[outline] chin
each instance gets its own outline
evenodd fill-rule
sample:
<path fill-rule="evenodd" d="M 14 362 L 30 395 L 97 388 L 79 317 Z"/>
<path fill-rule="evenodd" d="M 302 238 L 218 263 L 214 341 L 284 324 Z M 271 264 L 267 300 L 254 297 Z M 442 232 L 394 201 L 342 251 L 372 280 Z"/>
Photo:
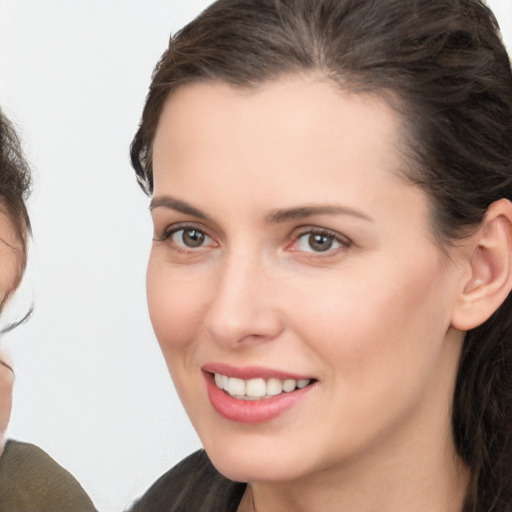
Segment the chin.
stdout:
<path fill-rule="evenodd" d="M 231 480 L 241 482 L 277 482 L 299 478 L 308 470 L 303 466 L 306 458 L 303 453 L 290 453 L 290 446 L 284 445 L 282 452 L 266 448 L 256 441 L 247 441 L 241 446 L 235 442 L 227 446 L 217 442 L 214 447 L 205 446 L 205 450 L 213 464 L 220 473 Z"/>
<path fill-rule="evenodd" d="M 221 460 L 211 458 L 213 464 L 220 473 L 229 479 L 238 482 L 278 482 L 295 479 L 295 475 L 291 474 L 290 467 L 284 469 L 280 467 L 275 467 L 274 462 L 269 460 L 261 461 L 239 460 L 227 460 L 224 458 Z"/>

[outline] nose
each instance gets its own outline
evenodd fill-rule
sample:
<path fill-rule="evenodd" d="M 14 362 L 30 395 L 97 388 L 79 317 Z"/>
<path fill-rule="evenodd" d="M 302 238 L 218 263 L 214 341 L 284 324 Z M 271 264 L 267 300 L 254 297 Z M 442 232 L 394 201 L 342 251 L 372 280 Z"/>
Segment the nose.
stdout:
<path fill-rule="evenodd" d="M 226 261 L 219 276 L 218 285 L 210 303 L 204 320 L 206 329 L 216 342 L 228 348 L 239 348 L 276 339 L 283 332 L 284 320 L 277 299 L 275 278 L 271 277 L 268 268 L 254 258 L 240 257 L 233 257 Z"/>

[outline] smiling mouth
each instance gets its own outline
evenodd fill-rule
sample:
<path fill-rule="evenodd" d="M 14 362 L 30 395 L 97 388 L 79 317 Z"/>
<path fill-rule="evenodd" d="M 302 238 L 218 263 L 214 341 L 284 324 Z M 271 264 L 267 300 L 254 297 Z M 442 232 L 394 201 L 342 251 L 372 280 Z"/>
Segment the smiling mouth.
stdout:
<path fill-rule="evenodd" d="M 245 380 L 239 378 L 231 377 L 217 373 L 213 373 L 216 386 L 230 396 L 237 399 L 251 401 L 263 400 L 304 388 L 314 382 L 314 379 L 302 379 L 298 380 L 292 379 L 282 379 L 272 378 L 266 379 L 260 378 L 256 378 Z"/>

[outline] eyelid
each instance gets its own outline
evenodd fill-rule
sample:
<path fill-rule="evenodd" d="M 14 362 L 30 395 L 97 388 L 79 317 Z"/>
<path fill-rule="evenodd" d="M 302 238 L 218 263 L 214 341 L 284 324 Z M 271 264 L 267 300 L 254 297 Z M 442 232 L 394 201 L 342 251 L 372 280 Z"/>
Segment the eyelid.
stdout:
<path fill-rule="evenodd" d="M 154 233 L 153 240 L 162 242 L 166 240 L 172 236 L 176 232 L 180 230 L 193 229 L 203 232 L 209 236 L 205 228 L 193 222 L 180 222 L 167 225 L 161 230 L 157 231 L 161 234 Z"/>

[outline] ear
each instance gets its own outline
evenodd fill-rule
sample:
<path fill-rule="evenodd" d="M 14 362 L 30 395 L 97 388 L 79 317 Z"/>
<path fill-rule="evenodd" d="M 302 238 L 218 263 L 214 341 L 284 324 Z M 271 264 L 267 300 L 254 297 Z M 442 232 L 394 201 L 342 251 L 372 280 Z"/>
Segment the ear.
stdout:
<path fill-rule="evenodd" d="M 452 326 L 465 332 L 482 324 L 496 311 L 506 298 L 512 289 L 512 203 L 506 199 L 500 199 L 490 205 L 480 227 L 470 238 L 469 252 L 467 256 L 467 262 L 470 270 L 469 277 L 465 276 L 452 315 Z"/>

